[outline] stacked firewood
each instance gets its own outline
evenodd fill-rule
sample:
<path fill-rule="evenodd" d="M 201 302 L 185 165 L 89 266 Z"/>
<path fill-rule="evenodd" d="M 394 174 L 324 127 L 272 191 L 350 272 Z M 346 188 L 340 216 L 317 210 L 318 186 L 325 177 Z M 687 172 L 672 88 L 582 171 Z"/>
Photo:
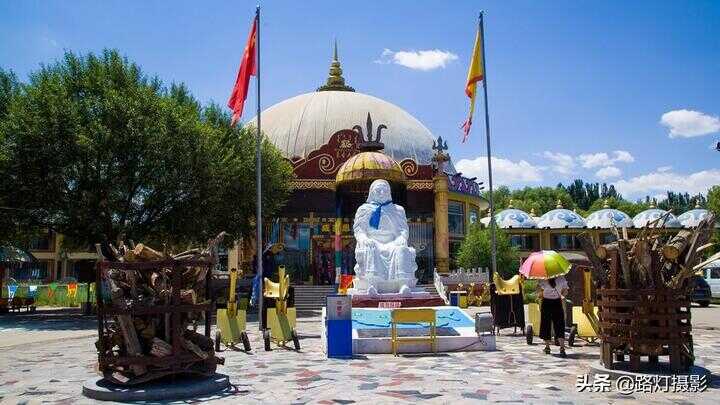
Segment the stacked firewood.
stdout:
<path fill-rule="evenodd" d="M 205 313 L 200 310 L 188 310 L 173 314 L 152 309 L 209 304 L 211 300 L 207 292 L 207 273 L 217 261 L 218 247 L 226 234 L 222 233 L 210 241 L 205 248 L 196 248 L 174 254 L 166 249 L 159 251 L 141 243 L 118 241 L 117 246 L 109 243 L 95 245 L 99 254 L 108 262 L 102 274 L 104 311 L 113 315 L 105 319 L 101 336 L 97 344 L 101 359 L 100 366 L 102 371 L 116 383 L 129 384 L 146 381 L 179 371 L 196 372 L 207 374 L 214 373 L 218 359 L 214 355 L 214 345 L 211 339 L 195 331 L 205 320 Z M 149 357 L 161 358 L 177 357 L 179 347 L 181 353 L 194 355 L 194 360 L 181 365 L 161 361 L 156 364 L 150 362 L 122 365 L 115 359 Z M 179 337 L 179 344 L 173 345 L 173 337 Z M 179 328 L 179 332 L 172 330 L 175 324 Z"/>
<path fill-rule="evenodd" d="M 612 228 L 617 240 L 609 244 L 595 245 L 585 234 L 579 237 L 584 250 L 593 266 L 593 277 L 599 287 L 607 287 L 631 289 L 644 289 L 667 288 L 678 290 L 688 288 L 688 281 L 703 265 L 719 258 L 718 253 L 701 263 L 703 253 L 714 245 L 708 242 L 713 234 L 715 223 L 715 215 L 710 215 L 702 220 L 698 226 L 692 229 L 684 229 L 671 236 L 663 231 L 663 225 L 668 218 L 669 213 L 650 223 L 633 238 L 628 238 L 627 229 Z M 611 283 L 609 268 L 611 260 L 617 260 L 617 279 Z"/>

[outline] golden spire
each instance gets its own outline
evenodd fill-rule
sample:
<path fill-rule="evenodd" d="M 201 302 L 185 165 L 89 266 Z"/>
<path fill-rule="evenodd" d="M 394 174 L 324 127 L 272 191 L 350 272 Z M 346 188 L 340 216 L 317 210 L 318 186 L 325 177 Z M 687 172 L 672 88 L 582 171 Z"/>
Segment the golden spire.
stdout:
<path fill-rule="evenodd" d="M 561 199 L 558 198 L 556 204 L 556 209 L 562 209 L 563 207 Z"/>
<path fill-rule="evenodd" d="M 696 199 L 696 203 L 694 207 L 696 209 L 700 209 L 703 207 L 701 207 L 699 199 Z"/>
<path fill-rule="evenodd" d="M 605 199 L 604 201 L 603 208 L 610 208 L 609 203 L 609 199 Z"/>
<path fill-rule="evenodd" d="M 343 72 L 338 58 L 337 43 L 335 39 L 333 51 L 333 59 L 329 71 L 329 75 L 325 85 L 319 87 L 316 91 L 348 91 L 355 92 L 354 88 L 346 85 L 345 80 L 342 75 Z"/>
<path fill-rule="evenodd" d="M 513 203 L 513 199 L 510 199 L 509 201 L 508 208 L 512 209 L 513 207 L 514 209 Z"/>
<path fill-rule="evenodd" d="M 536 217 L 536 213 L 534 209 L 534 208 L 535 207 L 531 208 L 530 212 L 530 216 L 532 217 Z"/>

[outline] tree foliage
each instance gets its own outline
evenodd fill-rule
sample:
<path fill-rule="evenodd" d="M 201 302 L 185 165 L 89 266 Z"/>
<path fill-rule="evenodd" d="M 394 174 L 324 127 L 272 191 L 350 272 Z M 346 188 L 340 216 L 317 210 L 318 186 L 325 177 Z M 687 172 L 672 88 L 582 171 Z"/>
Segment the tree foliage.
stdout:
<path fill-rule="evenodd" d="M 212 104 L 204 109 L 183 84 L 163 85 L 159 78 L 146 76 L 139 67 L 113 50 L 106 50 L 101 54 L 84 56 L 67 52 L 63 59 L 38 70 L 8 99 L 5 117 L 0 116 L 0 153 L 8 157 L 0 168 L 0 192 L 6 205 L 17 208 L 14 223 L 23 226 L 32 223 L 51 228 L 65 235 L 70 244 L 81 247 L 123 234 L 129 239 L 180 244 L 202 241 L 224 229 L 237 237 L 248 232 L 255 207 L 254 187 L 254 131 L 249 128 L 230 128 L 228 115 Z M 278 210 L 287 198 L 291 168 L 272 145 L 263 143 L 263 209 L 269 215 Z M 6 92 L 0 89 L 0 102 Z"/>
<path fill-rule="evenodd" d="M 720 185 L 717 185 L 710 188 L 707 194 L 707 209 L 713 212 L 720 218 Z"/>
<path fill-rule="evenodd" d="M 706 205 L 706 198 L 701 194 L 692 197 L 688 192 L 683 193 L 668 191 L 667 194 L 667 198 L 662 200 L 657 204 L 658 208 L 671 211 L 676 215 L 681 214 L 695 207 L 698 203 L 701 207 Z"/>
<path fill-rule="evenodd" d="M 511 200 L 514 207 L 529 212 L 534 208 L 535 214 L 539 216 L 555 208 L 559 199 L 565 209 L 577 209 L 579 214 L 586 216 L 593 212 L 603 208 L 606 202 L 610 208 L 619 209 L 632 217 L 654 204 L 659 208 L 669 210 L 678 215 L 692 209 L 698 204 L 702 207 L 709 206 L 710 197 L 705 197 L 701 194 L 692 197 L 689 193 L 667 191 L 667 198 L 662 200 L 658 203 L 656 199 L 647 196 L 643 200 L 633 201 L 626 200 L 620 195 L 612 184 L 602 183 L 587 183 L 578 178 L 568 185 L 558 184 L 556 188 L 548 187 L 527 187 L 511 191 L 507 186 L 499 186 L 493 193 L 496 212 L 509 207 Z M 489 199 L 489 192 L 485 191 L 483 195 L 484 199 Z"/>
<path fill-rule="evenodd" d="M 465 238 L 458 252 L 457 260 L 459 265 L 464 268 L 491 268 L 491 240 L 490 229 L 474 225 L 469 228 Z M 518 272 L 519 264 L 519 255 L 517 249 L 511 246 L 509 236 L 501 229 L 496 229 L 496 237 L 497 253 L 496 257 L 498 274 L 507 279 Z"/>
<path fill-rule="evenodd" d="M 615 189 L 614 185 L 609 185 L 605 183 L 586 183 L 580 179 L 576 179 L 567 186 L 559 183 L 557 187 L 566 191 L 570 196 L 577 207 L 581 210 L 587 211 L 597 200 L 609 198 L 623 199 Z"/>
<path fill-rule="evenodd" d="M 540 215 L 555 208 L 559 199 L 564 208 L 572 209 L 576 207 L 570 195 L 563 189 L 555 187 L 527 187 L 516 190 L 511 190 L 505 186 L 502 186 L 497 189 L 493 190 L 494 201 L 496 212 L 509 207 L 511 201 L 514 208 L 517 208 L 529 212 L 534 209 L 536 214 Z M 482 196 L 486 199 L 489 199 L 489 191 L 485 191 Z"/>

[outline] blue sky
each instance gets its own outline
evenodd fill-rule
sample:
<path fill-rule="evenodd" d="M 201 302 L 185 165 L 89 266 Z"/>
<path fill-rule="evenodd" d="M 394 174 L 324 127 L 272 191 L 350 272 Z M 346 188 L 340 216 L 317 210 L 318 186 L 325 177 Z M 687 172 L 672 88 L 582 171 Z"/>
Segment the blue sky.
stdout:
<path fill-rule="evenodd" d="M 486 10 L 486 44 L 493 152 L 498 182 L 513 186 L 564 183 L 574 178 L 615 183 L 626 196 L 656 195 L 668 188 L 696 193 L 720 182 L 720 153 L 711 149 L 720 136 L 720 2 L 589 1 L 463 1 L 446 2 L 414 1 L 263 1 L 262 47 L 263 107 L 317 88 L 326 78 L 333 38 L 337 37 L 346 80 L 357 90 L 388 100 L 412 113 L 434 133 L 448 139 L 453 160 L 464 173 L 484 178 L 485 145 L 481 113 L 477 115 L 469 143 L 461 146 L 459 124 L 464 120 L 468 106 L 463 90 L 479 9 Z M 115 47 L 149 72 L 167 81 L 185 82 L 200 100 L 225 103 L 230 92 L 256 2 L 173 1 L 175 2 L 5 1 L 0 3 L 0 66 L 14 70 L 23 79 L 41 63 L 59 58 L 65 49 L 82 53 Z"/>

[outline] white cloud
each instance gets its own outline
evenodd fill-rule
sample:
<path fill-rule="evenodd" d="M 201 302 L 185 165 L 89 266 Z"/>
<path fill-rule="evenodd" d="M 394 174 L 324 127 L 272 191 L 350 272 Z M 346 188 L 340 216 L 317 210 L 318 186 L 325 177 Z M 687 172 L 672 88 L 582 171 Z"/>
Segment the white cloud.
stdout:
<path fill-rule="evenodd" d="M 688 137 L 693 137 L 700 136 L 716 132 L 720 132 L 720 118 L 702 113 L 702 112 L 684 109 L 666 112 L 662 115 L 660 123 L 670 129 L 669 138 Z"/>
<path fill-rule="evenodd" d="M 578 158 L 584 168 L 592 168 L 602 166 L 606 166 L 610 164 L 610 158 L 607 153 L 603 153 L 585 154 L 581 154 Z"/>
<path fill-rule="evenodd" d="M 663 167 L 653 172 L 628 179 L 619 180 L 614 183 L 617 190 L 624 196 L 631 198 L 643 197 L 647 195 L 656 195 L 670 190 L 680 192 L 687 192 L 691 194 L 706 193 L 708 189 L 714 185 L 720 184 L 720 169 L 710 169 L 688 174 L 682 174 L 674 172 L 670 169 Z"/>
<path fill-rule="evenodd" d="M 660 166 L 662 167 L 658 167 L 657 170 L 659 172 L 667 172 L 671 170 L 672 170 L 672 166 Z"/>
<path fill-rule="evenodd" d="M 555 164 L 550 168 L 556 172 L 563 175 L 567 175 L 571 174 L 575 165 L 574 158 L 569 155 L 561 153 L 555 153 L 550 151 L 546 151 L 541 155 Z"/>
<path fill-rule="evenodd" d="M 600 169 L 594 174 L 600 179 L 604 180 L 616 177 L 618 177 L 622 174 L 621 170 L 614 166 L 608 166 Z"/>
<path fill-rule="evenodd" d="M 388 49 L 384 49 L 381 55 L 380 59 L 376 60 L 375 63 L 385 64 L 392 63 L 416 70 L 427 71 L 445 67 L 450 61 L 458 59 L 457 55 L 451 52 L 437 49 L 430 50 L 410 51 L 399 51 L 395 52 Z"/>
<path fill-rule="evenodd" d="M 578 156 L 578 159 L 584 168 L 606 167 L 612 165 L 617 162 L 627 163 L 634 162 L 634 157 L 628 151 L 620 150 L 615 150 L 612 157 L 604 152 L 589 154 L 582 154 Z"/>
<path fill-rule="evenodd" d="M 635 161 L 634 157 L 630 154 L 630 152 L 622 150 L 617 150 L 613 152 L 615 157 L 614 158 L 614 162 L 616 162 L 631 163 Z"/>
<path fill-rule="evenodd" d="M 503 185 L 507 185 L 537 182 L 542 181 L 542 177 L 541 168 L 533 165 L 524 160 L 514 162 L 508 159 L 492 157 L 493 179 L 494 184 Z M 457 171 L 468 177 L 476 177 L 481 181 L 487 182 L 487 158 L 484 156 L 480 156 L 474 159 L 462 159 L 455 164 Z"/>

